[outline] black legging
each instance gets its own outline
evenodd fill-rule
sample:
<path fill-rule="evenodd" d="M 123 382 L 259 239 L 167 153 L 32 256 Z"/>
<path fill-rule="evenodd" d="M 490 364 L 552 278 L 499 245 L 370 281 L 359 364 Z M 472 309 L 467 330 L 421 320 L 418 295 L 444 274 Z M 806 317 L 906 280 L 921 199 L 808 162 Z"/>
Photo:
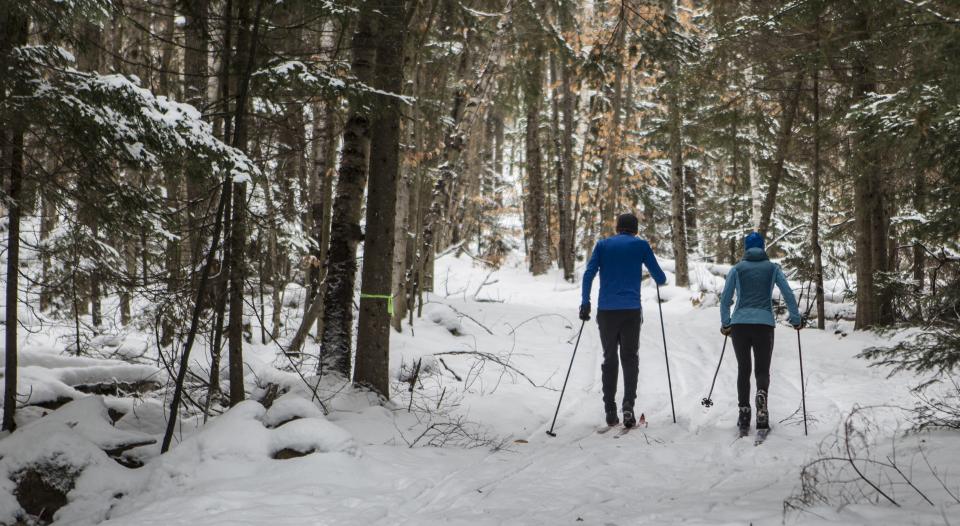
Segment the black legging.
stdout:
<path fill-rule="evenodd" d="M 774 341 L 774 327 L 761 324 L 737 324 L 733 326 L 732 335 L 733 345 L 738 363 L 738 379 L 737 384 L 739 407 L 750 407 L 751 348 L 755 359 L 755 371 L 757 390 L 768 391 L 770 378 L 769 372 Z"/>
<path fill-rule="evenodd" d="M 643 321 L 642 312 L 639 308 L 630 310 L 598 310 L 597 318 L 604 355 L 602 366 L 603 399 L 606 413 L 616 411 L 616 395 L 618 374 L 621 360 L 624 374 L 624 385 L 623 406 L 632 409 L 636 397 L 638 373 L 638 353 L 640 329 Z"/>

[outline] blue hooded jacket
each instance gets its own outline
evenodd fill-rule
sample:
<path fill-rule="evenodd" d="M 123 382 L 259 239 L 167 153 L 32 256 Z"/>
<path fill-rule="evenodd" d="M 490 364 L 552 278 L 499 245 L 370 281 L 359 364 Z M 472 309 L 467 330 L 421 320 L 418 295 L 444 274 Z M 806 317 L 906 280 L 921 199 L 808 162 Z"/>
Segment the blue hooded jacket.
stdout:
<path fill-rule="evenodd" d="M 642 265 L 646 267 L 656 283 L 660 285 L 666 284 L 666 279 L 648 242 L 633 235 L 622 233 L 599 241 L 596 245 L 584 273 L 582 287 L 582 305 L 590 305 L 590 294 L 594 278 L 599 270 L 600 278 L 600 288 L 597 310 L 625 310 L 641 308 L 640 293 L 642 274 Z"/>
<path fill-rule="evenodd" d="M 744 258 L 729 271 L 720 301 L 721 321 L 723 326 L 738 324 L 759 324 L 775 326 L 775 320 L 772 304 L 772 296 L 774 284 L 778 287 L 789 311 L 791 325 L 798 326 L 802 322 L 795 297 L 783 272 L 779 265 L 770 262 L 763 245 L 763 238 L 758 234 L 754 233 L 746 238 L 746 250 Z M 729 311 L 736 291 L 737 302 L 732 318 Z"/>

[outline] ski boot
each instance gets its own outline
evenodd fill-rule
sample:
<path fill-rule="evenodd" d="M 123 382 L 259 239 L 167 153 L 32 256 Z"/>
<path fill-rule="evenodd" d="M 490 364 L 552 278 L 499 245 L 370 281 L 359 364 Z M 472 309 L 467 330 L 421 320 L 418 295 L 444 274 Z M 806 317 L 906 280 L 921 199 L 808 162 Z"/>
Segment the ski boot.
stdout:
<path fill-rule="evenodd" d="M 741 435 L 745 435 L 748 431 L 750 426 L 751 418 L 751 410 L 750 406 L 740 406 L 739 409 L 739 416 L 737 424 Z"/>
<path fill-rule="evenodd" d="M 620 421 L 616 410 L 611 411 L 606 411 L 605 417 L 607 425 L 611 427 L 616 426 Z"/>
<path fill-rule="evenodd" d="M 758 430 L 765 429 L 769 429 L 769 417 L 767 405 L 767 392 L 764 390 L 758 390 L 756 394 L 756 400 L 757 414 L 756 427 Z M 749 415 L 748 420 L 749 422 Z"/>
<path fill-rule="evenodd" d="M 637 422 L 633 410 L 633 402 L 629 403 L 625 403 L 622 410 L 623 416 L 623 423 L 626 428 L 631 428 L 635 426 Z"/>

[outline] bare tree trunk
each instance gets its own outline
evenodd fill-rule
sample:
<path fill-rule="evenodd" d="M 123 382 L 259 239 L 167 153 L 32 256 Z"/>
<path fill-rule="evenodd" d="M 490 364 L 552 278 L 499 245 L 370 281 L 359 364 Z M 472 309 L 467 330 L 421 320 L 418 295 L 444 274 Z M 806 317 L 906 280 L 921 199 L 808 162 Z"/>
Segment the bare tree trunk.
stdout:
<path fill-rule="evenodd" d="M 333 205 L 330 245 L 326 263 L 327 273 L 324 298 L 320 370 L 327 369 L 347 379 L 351 378 L 351 356 L 353 321 L 353 299 L 357 268 L 355 247 L 364 238 L 359 225 L 364 189 L 367 183 L 370 148 L 370 119 L 361 101 L 354 101 L 344 130 L 337 192 Z M 375 59 L 375 34 L 369 5 L 365 4 L 358 17 L 358 24 L 353 37 L 353 49 L 352 72 L 360 82 L 371 83 Z"/>
<path fill-rule="evenodd" d="M 245 267 L 245 247 L 246 243 L 245 214 L 246 188 L 244 183 L 237 182 L 233 186 L 233 207 L 229 242 L 231 246 L 231 260 L 228 265 L 229 271 L 229 302 L 230 312 L 227 331 L 228 337 L 228 355 L 230 379 L 230 403 L 231 407 L 245 399 L 243 355 L 243 322 Z M 242 119 L 238 119 L 237 134 L 242 135 Z"/>
<path fill-rule="evenodd" d="M 367 230 L 364 243 L 364 253 L 375 257 L 364 257 L 356 359 L 354 382 L 370 387 L 384 398 L 389 398 L 389 343 L 393 296 L 393 266 L 397 204 L 396 188 L 400 169 L 401 111 L 398 96 L 381 96 L 371 135 L 370 178 L 366 219 Z M 382 13 L 379 26 L 376 54 L 375 85 L 380 90 L 399 95 L 403 92 L 404 35 L 405 13 L 404 4 L 388 0 L 379 0 L 376 10 Z"/>
<path fill-rule="evenodd" d="M 813 69 L 813 122 L 814 144 L 813 191 L 813 199 L 811 225 L 811 242 L 814 258 L 814 283 L 816 290 L 817 325 L 820 330 L 825 329 L 825 308 L 823 274 L 822 249 L 820 242 L 820 225 L 819 227 L 822 188 L 820 124 L 820 97 L 819 74 L 819 63 L 815 63 Z M 820 56 L 819 26 L 820 22 L 819 16 L 817 22 L 817 48 L 816 57 Z"/>
<path fill-rule="evenodd" d="M 671 168 L 671 219 L 676 285 L 680 287 L 689 287 L 689 280 L 686 227 L 685 222 L 683 144 L 683 123 L 680 110 L 679 65 L 679 57 L 673 56 L 666 61 L 665 67 L 668 85 L 668 103 L 669 153 Z M 679 25 L 677 19 L 677 0 L 664 0 L 666 34 L 672 35 L 677 32 Z"/>
<path fill-rule="evenodd" d="M 0 174 L 7 174 L 6 200 L 9 204 L 8 212 L 6 264 L 4 405 L 1 430 L 12 432 L 16 429 L 15 413 L 17 404 L 18 362 L 18 314 L 20 226 L 23 197 L 21 191 L 24 172 L 24 138 L 26 123 L 18 120 L 10 122 L 0 118 Z M 28 18 L 17 16 L 17 9 L 0 8 L 0 71 L 7 72 L 12 65 L 8 63 L 12 50 L 27 43 L 29 23 Z M 17 88 L 8 84 L 12 79 L 10 75 L 0 75 L 0 108 L 4 105 L 8 92 L 17 92 Z"/>
<path fill-rule="evenodd" d="M 598 186 L 598 194 L 601 198 L 599 209 L 600 213 L 599 228 L 602 237 L 614 234 L 614 217 L 619 211 L 618 197 L 622 178 L 621 165 L 621 158 L 623 98 L 623 89 L 624 61 L 623 50 L 627 31 L 626 24 L 626 4 L 622 4 L 620 10 L 620 22 L 616 37 L 614 76 L 611 106 L 610 127 L 607 137 L 606 155 L 603 165 L 606 169 L 606 174 L 598 181 L 598 185 L 604 185 L 605 189 L 601 192 Z"/>
<path fill-rule="evenodd" d="M 687 230 L 688 243 L 691 248 L 696 249 L 699 243 L 698 224 L 698 197 L 699 193 L 698 184 L 698 169 L 688 166 L 684 166 L 684 179 L 685 193 L 684 197 L 685 213 L 684 211 Z"/>
<path fill-rule="evenodd" d="M 229 289 L 229 261 L 231 260 L 230 243 L 224 238 L 223 258 L 210 286 L 213 291 L 213 305 L 215 317 L 212 342 L 210 351 L 211 355 L 210 375 L 208 391 L 208 396 L 221 396 L 220 374 L 222 350 L 222 341 Z M 227 190 L 223 191 L 220 199 L 225 199 L 222 230 L 225 234 L 231 231 L 230 219 L 232 215 L 232 182 L 226 181 Z"/>
<path fill-rule="evenodd" d="M 244 400 L 243 329 L 244 286 L 246 271 L 246 181 L 233 182 L 232 211 L 230 238 L 231 260 L 229 264 L 230 296 L 230 313 L 228 325 L 228 343 L 230 382 L 230 406 L 235 405 Z M 251 0 L 242 0 L 238 6 L 238 37 L 237 41 L 238 59 L 236 66 L 238 85 L 234 125 L 233 146 L 243 151 L 247 150 L 249 122 L 246 114 L 249 101 L 249 84 L 255 64 L 262 7 L 266 0 L 257 0 L 257 8 L 251 21 Z"/>
<path fill-rule="evenodd" d="M 14 418 L 17 402 L 18 332 L 19 250 L 20 242 L 19 238 L 21 214 L 20 193 L 23 175 L 23 148 L 24 138 L 22 129 L 15 129 L 11 132 L 3 131 L 7 144 L 2 145 L 5 151 L 3 157 L 9 161 L 8 174 L 9 175 L 7 193 L 9 205 L 8 218 L 7 264 L 6 287 L 5 332 L 5 390 L 4 395 L 3 430 L 12 431 L 17 427 Z"/>
<path fill-rule="evenodd" d="M 40 234 L 41 244 L 41 279 L 43 283 L 49 283 L 49 276 L 52 270 L 51 256 L 50 251 L 45 244 L 58 223 L 57 208 L 45 191 L 41 191 L 41 222 L 40 226 L 41 230 Z M 45 312 L 50 308 L 52 292 L 48 287 L 42 287 L 40 291 L 40 311 Z"/>
<path fill-rule="evenodd" d="M 543 80 L 543 46 L 535 36 L 536 40 L 531 45 L 530 55 L 526 63 L 526 75 L 523 91 L 524 105 L 526 109 L 526 130 L 525 137 L 526 159 L 526 168 L 528 183 L 530 230 L 531 234 L 530 253 L 530 270 L 533 275 L 544 274 L 548 269 L 550 262 L 546 224 L 547 218 L 545 202 L 545 188 L 542 170 L 541 151 L 539 128 L 539 116 L 542 98 Z"/>
<path fill-rule="evenodd" d="M 326 275 L 325 263 L 328 251 L 332 205 L 333 186 L 336 158 L 336 98 L 326 102 L 324 108 L 316 107 L 314 111 L 313 149 L 312 147 L 313 167 L 309 182 L 309 208 L 311 236 L 314 244 L 309 264 L 309 290 L 305 307 L 304 318 L 297 333 L 303 332 L 304 340 L 310 328 L 316 322 L 316 332 L 318 339 L 322 331 L 322 310 L 324 289 L 323 282 Z M 318 309 L 310 308 L 319 301 Z M 298 352 L 302 342 L 292 352 Z"/>
<path fill-rule="evenodd" d="M 857 141 L 852 148 L 854 157 L 849 164 L 857 171 L 854 186 L 856 245 L 857 305 L 855 329 L 865 329 L 888 322 L 892 317 L 890 296 L 888 292 L 878 290 L 875 280 L 876 274 L 887 270 L 888 261 L 887 250 L 889 222 L 883 177 L 876 164 L 877 153 L 868 143 Z M 876 92 L 876 88 L 871 59 L 865 52 L 861 52 L 855 61 L 853 69 L 854 82 L 853 91 L 853 103 L 859 103 L 870 93 Z M 867 40 L 870 36 L 869 15 L 861 10 L 855 20 L 861 39 Z"/>
<path fill-rule="evenodd" d="M 209 0 L 187 0 L 182 3 L 185 23 L 184 28 L 185 46 L 183 52 L 184 88 L 185 101 L 203 113 L 206 109 L 206 104 L 209 81 L 208 76 L 209 34 L 208 20 L 209 8 Z M 200 262 L 203 233 L 201 222 L 205 200 L 204 192 L 210 180 L 204 170 L 187 168 L 185 175 L 187 204 L 186 210 L 187 240 L 183 249 L 185 262 L 189 265 L 188 271 L 193 277 Z"/>
<path fill-rule="evenodd" d="M 18 318 L 19 262 L 21 207 L 21 190 L 24 168 L 24 131 L 21 125 L 14 125 L 12 131 L 2 130 L 5 145 L 0 143 L 0 147 L 4 150 L 2 157 L 9 162 L 9 166 L 4 166 L 9 177 L 8 181 L 7 194 L 9 204 L 6 281 L 5 336 L 5 381 L 3 420 L 2 430 L 12 431 L 16 429 L 15 414 L 17 402 L 17 387 L 18 347 L 17 337 L 19 322 Z M 1 27 L 10 25 L 12 30 L 22 34 L 22 37 L 13 37 L 19 41 L 15 45 L 23 44 L 26 39 L 26 21 L 7 20 Z"/>
<path fill-rule="evenodd" d="M 160 12 L 161 53 L 160 68 L 158 75 L 158 87 L 159 95 L 176 99 L 174 83 L 175 77 L 172 70 L 176 44 L 174 40 L 175 22 L 174 2 L 170 0 L 163 0 Z M 181 240 L 172 237 L 167 240 L 164 255 L 167 294 L 174 299 L 180 292 L 181 278 Z M 173 205 L 170 219 L 172 230 L 178 233 L 181 229 L 179 211 L 181 198 L 180 177 L 176 170 L 164 170 L 163 183 L 167 200 Z M 161 313 L 161 345 L 168 346 L 173 342 L 176 330 L 176 302 L 168 304 L 168 311 Z M 99 317 L 99 278 L 91 275 L 91 283 L 92 317 Z M 100 45 L 93 45 L 95 51 Z"/>
<path fill-rule="evenodd" d="M 573 137 L 576 132 L 574 121 L 576 110 L 576 97 L 572 89 L 572 78 L 575 74 L 574 67 L 566 54 L 561 54 L 561 88 L 563 116 L 562 115 L 563 131 L 561 142 L 562 146 L 562 159 L 560 164 L 562 172 L 559 176 L 560 180 L 560 193 L 558 197 L 560 221 L 560 261 L 563 271 L 564 279 L 569 282 L 575 282 L 575 244 L 576 226 L 572 214 L 572 178 L 575 167 Z M 561 15 L 561 24 L 565 33 L 570 31 L 570 19 L 572 15 L 565 10 Z"/>
<path fill-rule="evenodd" d="M 731 170 L 727 186 L 728 192 L 728 198 L 731 202 L 728 212 L 728 218 L 731 225 L 736 224 L 736 215 L 733 197 L 740 192 L 740 151 L 738 138 L 739 128 L 739 120 L 740 112 L 735 113 L 735 120 L 730 124 L 731 132 L 732 151 L 731 160 Z M 731 236 L 728 240 L 728 263 L 732 265 L 737 263 L 739 255 L 737 251 L 738 241 L 735 237 Z"/>
<path fill-rule="evenodd" d="M 803 81 L 803 69 L 796 74 L 794 81 L 789 87 L 789 92 L 786 96 L 787 103 L 782 106 L 783 119 L 780 124 L 772 172 L 769 186 L 761 208 L 758 232 L 766 237 L 769 230 L 772 215 L 775 204 L 779 186 L 785 172 L 784 166 L 789 149 L 792 136 L 793 126 L 798 110 Z"/>

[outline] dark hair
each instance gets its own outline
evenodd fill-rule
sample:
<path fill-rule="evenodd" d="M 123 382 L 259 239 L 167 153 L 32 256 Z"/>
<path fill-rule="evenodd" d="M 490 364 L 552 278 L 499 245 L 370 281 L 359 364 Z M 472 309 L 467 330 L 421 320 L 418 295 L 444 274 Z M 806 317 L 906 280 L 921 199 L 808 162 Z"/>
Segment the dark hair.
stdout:
<path fill-rule="evenodd" d="M 626 233 L 637 234 L 639 230 L 639 222 L 637 217 L 631 213 L 626 213 L 618 215 L 616 223 L 616 229 L 618 233 Z"/>

